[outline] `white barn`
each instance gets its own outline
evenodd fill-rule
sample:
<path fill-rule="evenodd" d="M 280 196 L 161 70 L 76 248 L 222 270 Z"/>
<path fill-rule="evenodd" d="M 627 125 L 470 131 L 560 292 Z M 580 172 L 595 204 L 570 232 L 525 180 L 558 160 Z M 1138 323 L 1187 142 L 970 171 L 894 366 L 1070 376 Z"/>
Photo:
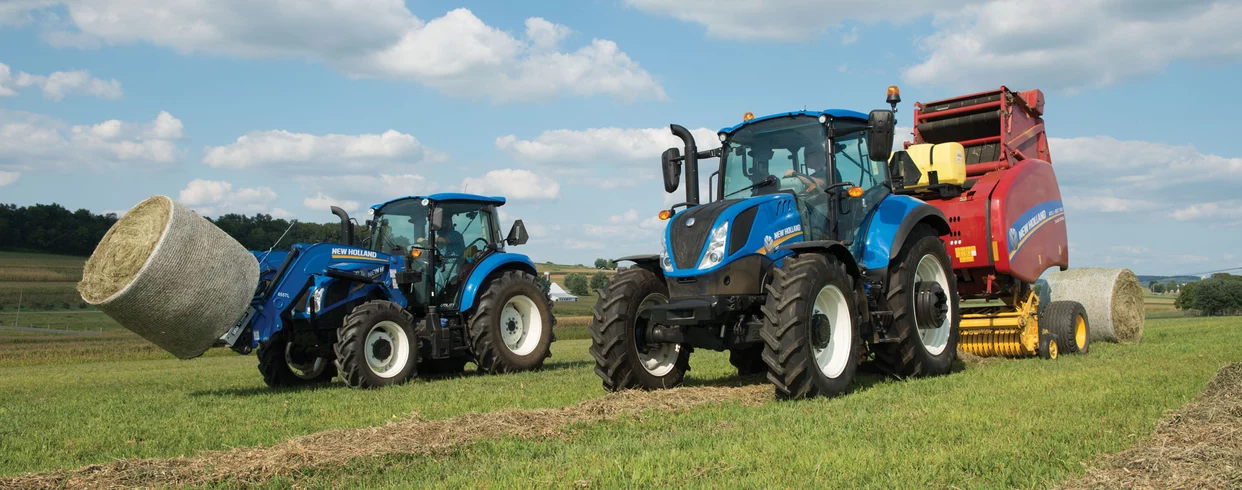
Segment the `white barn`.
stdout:
<path fill-rule="evenodd" d="M 550 285 L 549 291 L 552 301 L 557 302 L 561 302 L 565 301 L 576 302 L 579 298 L 567 292 L 554 281 Z"/>

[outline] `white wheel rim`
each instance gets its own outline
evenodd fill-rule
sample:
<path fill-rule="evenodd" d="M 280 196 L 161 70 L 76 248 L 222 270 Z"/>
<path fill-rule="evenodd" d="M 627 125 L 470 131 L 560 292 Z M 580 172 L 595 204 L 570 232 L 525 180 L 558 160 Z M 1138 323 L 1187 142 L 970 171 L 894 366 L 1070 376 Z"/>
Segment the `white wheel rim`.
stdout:
<path fill-rule="evenodd" d="M 948 311 L 938 328 L 931 326 L 917 325 L 921 342 L 929 354 L 938 355 L 944 351 L 948 343 L 950 326 L 956 305 L 948 300 Z M 914 283 L 933 281 L 938 283 L 948 298 L 952 297 L 944 267 L 934 255 L 928 254 L 921 258 L 916 268 Z M 918 311 L 912 298 L 911 311 Z M 917 324 L 917 314 L 914 320 Z"/>
<path fill-rule="evenodd" d="M 541 313 L 533 300 L 523 295 L 518 295 L 511 298 L 501 310 L 499 327 L 502 340 L 507 348 L 513 353 L 520 356 L 532 353 L 537 347 L 541 339 L 543 322 Z"/>
<path fill-rule="evenodd" d="M 656 377 L 662 377 L 669 374 L 675 367 L 681 350 L 680 344 L 663 343 L 656 348 L 648 349 L 644 352 L 642 348 L 637 351 L 639 362 L 649 374 Z M 639 307 L 636 317 L 644 317 L 643 313 L 655 305 L 668 303 L 668 298 L 661 294 L 653 293 L 645 297 Z M 637 328 L 637 318 L 633 327 Z"/>
<path fill-rule="evenodd" d="M 852 327 L 849 310 L 846 298 L 840 289 L 832 285 L 827 285 L 818 292 L 813 305 L 812 319 L 817 315 L 822 315 L 828 319 L 830 332 L 828 344 L 822 348 L 816 348 L 812 343 L 812 350 L 817 366 L 824 375 L 834 379 L 840 376 L 844 371 L 849 359 L 851 347 Z"/>
<path fill-rule="evenodd" d="M 285 358 L 287 364 L 293 374 L 300 379 L 309 380 L 316 378 L 323 373 L 327 365 L 327 360 L 320 357 L 315 358 L 315 360 L 308 364 L 295 362 L 292 357 L 292 343 L 286 343 Z"/>
<path fill-rule="evenodd" d="M 407 364 L 410 354 L 410 341 L 403 328 L 393 321 L 381 321 L 373 326 L 367 334 L 364 348 L 367 365 L 374 374 L 383 378 L 391 378 L 397 375 Z M 383 347 L 387 345 L 387 350 Z"/>

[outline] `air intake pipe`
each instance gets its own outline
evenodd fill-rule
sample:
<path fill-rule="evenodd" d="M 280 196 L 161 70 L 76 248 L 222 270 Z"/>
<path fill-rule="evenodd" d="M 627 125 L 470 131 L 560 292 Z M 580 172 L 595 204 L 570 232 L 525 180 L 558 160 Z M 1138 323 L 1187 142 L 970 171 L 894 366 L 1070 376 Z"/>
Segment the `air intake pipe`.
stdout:
<path fill-rule="evenodd" d="M 671 124 L 670 128 L 673 134 L 683 141 L 684 147 L 685 181 L 686 185 L 686 201 L 689 206 L 694 206 L 700 204 L 699 195 L 698 166 L 697 167 L 698 153 L 697 147 L 693 135 L 685 128 L 676 124 Z"/>
<path fill-rule="evenodd" d="M 353 226 L 347 213 L 342 208 L 335 206 L 331 206 L 331 212 L 340 218 L 341 222 L 341 240 L 346 244 L 350 246 L 354 246 L 353 233 Z"/>

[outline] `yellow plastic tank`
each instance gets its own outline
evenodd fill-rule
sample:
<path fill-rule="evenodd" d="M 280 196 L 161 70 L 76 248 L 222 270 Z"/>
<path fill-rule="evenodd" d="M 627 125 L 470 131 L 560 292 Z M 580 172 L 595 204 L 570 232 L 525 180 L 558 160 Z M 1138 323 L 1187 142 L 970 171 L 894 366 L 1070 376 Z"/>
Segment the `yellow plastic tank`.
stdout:
<path fill-rule="evenodd" d="M 915 186 L 925 186 L 930 185 L 930 173 L 935 172 L 938 179 L 938 183 L 942 185 L 963 185 L 966 180 L 965 150 L 962 144 L 955 142 L 935 144 L 915 144 L 906 149 L 908 155 L 922 173 L 920 180 Z"/>

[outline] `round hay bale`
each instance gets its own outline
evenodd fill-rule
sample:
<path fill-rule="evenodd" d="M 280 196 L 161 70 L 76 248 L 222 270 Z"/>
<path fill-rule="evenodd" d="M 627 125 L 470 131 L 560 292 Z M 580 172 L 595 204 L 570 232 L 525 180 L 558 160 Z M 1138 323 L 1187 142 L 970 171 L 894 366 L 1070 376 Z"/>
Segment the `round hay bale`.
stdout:
<path fill-rule="evenodd" d="M 1046 304 L 1051 301 L 1069 300 L 1081 303 L 1086 308 L 1090 331 L 1090 341 L 1137 343 L 1141 340 L 1145 316 L 1142 287 L 1134 273 L 1128 268 L 1077 268 L 1064 271 L 1050 272 L 1041 282 L 1046 291 L 1041 291 L 1041 303 Z"/>
<path fill-rule="evenodd" d="M 213 345 L 246 311 L 258 284 L 259 270 L 257 260 L 246 248 L 208 220 L 167 196 L 153 196 L 136 205 L 110 228 L 85 264 L 78 290 L 83 300 L 99 309 L 125 327 L 181 359 L 197 358 Z"/>

